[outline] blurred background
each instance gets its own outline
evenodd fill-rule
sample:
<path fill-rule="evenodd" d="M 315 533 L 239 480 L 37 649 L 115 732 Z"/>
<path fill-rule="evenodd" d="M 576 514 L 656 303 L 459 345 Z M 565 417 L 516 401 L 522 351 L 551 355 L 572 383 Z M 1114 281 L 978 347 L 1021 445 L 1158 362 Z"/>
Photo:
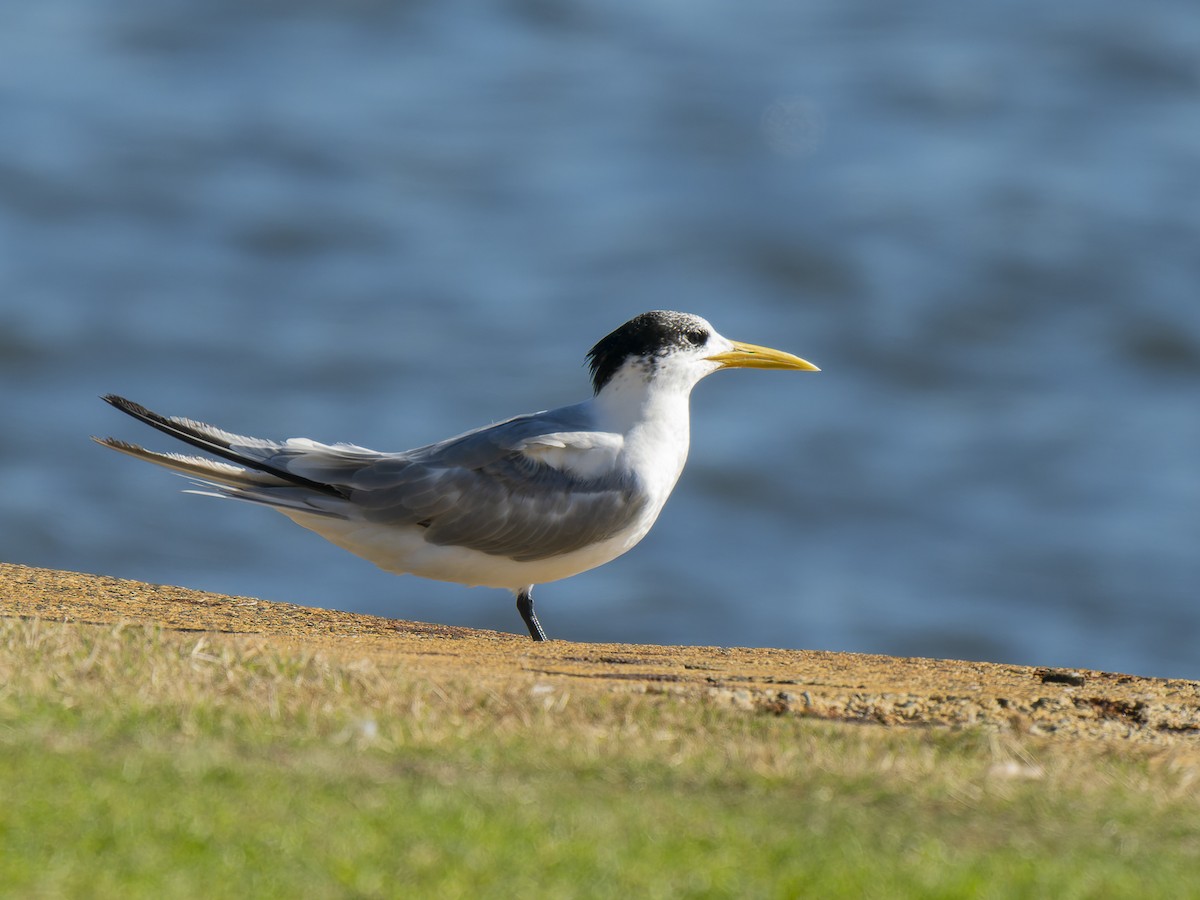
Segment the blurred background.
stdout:
<path fill-rule="evenodd" d="M 824 648 L 1200 677 L 1200 23 L 1191 0 L 1094 1 L 1083 15 L 1033 0 L 980 5 L 924 0 L 891 9 L 860 2 L 408 2 L 279 3 L 242 0 L 39 0 L 0 11 L 0 485 L 0 559 L 298 603 L 522 632 L 508 594 L 386 575 L 264 509 L 180 495 L 183 480 L 91 445 L 89 434 L 113 434 L 163 449 L 170 443 L 99 401 L 107 391 L 239 432 L 405 449 L 511 415 L 580 400 L 589 392 L 582 356 L 597 339 L 636 313 L 660 307 L 698 312 L 728 336 L 793 351 L 821 365 L 820 375 L 726 372 L 695 390 L 691 462 L 657 526 L 637 549 L 606 567 L 538 590 L 539 612 L 551 635 L 562 639 Z"/>

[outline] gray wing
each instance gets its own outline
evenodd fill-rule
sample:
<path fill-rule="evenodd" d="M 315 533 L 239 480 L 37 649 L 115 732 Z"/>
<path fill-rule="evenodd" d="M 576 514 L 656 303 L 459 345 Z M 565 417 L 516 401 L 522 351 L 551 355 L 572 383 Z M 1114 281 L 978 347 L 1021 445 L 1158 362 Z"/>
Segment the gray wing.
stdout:
<path fill-rule="evenodd" d="M 563 555 L 617 534 L 638 516 L 646 504 L 644 494 L 633 473 L 615 472 L 585 479 L 552 467 L 516 448 L 539 435 L 585 429 L 571 409 L 555 413 L 524 416 L 404 454 L 385 456 L 361 467 L 349 480 L 341 483 L 360 516 L 381 524 L 416 524 L 427 528 L 426 539 L 434 544 L 461 546 L 523 562 Z M 313 477 L 306 466 L 303 474 Z"/>
<path fill-rule="evenodd" d="M 101 443 L 203 480 L 225 496 L 312 513 L 398 526 L 414 525 L 426 528 L 426 539 L 434 544 L 460 546 L 525 562 L 562 555 L 615 535 L 639 516 L 647 501 L 634 473 L 617 471 L 586 479 L 554 468 L 519 449 L 540 435 L 587 431 L 590 425 L 580 406 L 519 417 L 404 453 L 383 453 L 347 444 L 327 445 L 304 439 L 275 442 L 237 435 L 188 419 L 164 417 L 121 398 L 107 397 L 114 406 L 179 439 L 249 469 L 211 463 L 203 458 L 157 454 L 112 440 Z"/>

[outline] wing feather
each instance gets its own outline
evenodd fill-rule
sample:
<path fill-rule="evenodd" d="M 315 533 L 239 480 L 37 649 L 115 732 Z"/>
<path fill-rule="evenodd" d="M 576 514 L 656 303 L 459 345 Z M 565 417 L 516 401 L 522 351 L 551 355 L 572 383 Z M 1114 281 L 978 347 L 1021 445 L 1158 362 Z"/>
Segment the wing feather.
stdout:
<path fill-rule="evenodd" d="M 617 466 L 622 436 L 593 430 L 584 404 L 515 418 L 404 453 L 381 453 L 351 444 L 327 445 L 303 438 L 279 442 L 236 435 L 193 420 L 161 416 L 122 398 L 106 397 L 109 403 L 164 432 L 237 465 L 174 454 L 160 454 L 110 439 L 101 443 L 188 475 L 215 489 L 219 495 L 286 509 L 367 521 L 390 527 L 423 526 L 425 539 L 437 545 L 460 546 L 521 561 L 544 559 L 568 553 L 619 533 L 639 516 L 647 501 L 635 474 Z"/>
<path fill-rule="evenodd" d="M 584 476 L 552 465 L 519 447 L 530 446 L 524 423 L 502 425 L 468 435 L 470 446 L 450 445 L 435 451 L 428 447 L 410 454 L 409 465 L 393 472 L 394 480 L 381 478 L 385 469 L 376 466 L 364 474 L 369 485 L 352 491 L 349 498 L 368 520 L 383 524 L 408 520 L 427 524 L 426 540 L 439 545 L 462 546 L 523 562 L 559 556 L 615 535 L 631 523 L 646 505 L 637 477 L 614 467 L 613 438 L 598 440 L 592 432 L 579 448 L 571 445 L 572 434 L 554 437 L 559 450 L 573 452 L 579 457 L 600 453 L 603 465 L 589 464 L 578 458 L 576 469 L 595 473 Z M 457 463 L 466 456 L 469 466 Z"/>

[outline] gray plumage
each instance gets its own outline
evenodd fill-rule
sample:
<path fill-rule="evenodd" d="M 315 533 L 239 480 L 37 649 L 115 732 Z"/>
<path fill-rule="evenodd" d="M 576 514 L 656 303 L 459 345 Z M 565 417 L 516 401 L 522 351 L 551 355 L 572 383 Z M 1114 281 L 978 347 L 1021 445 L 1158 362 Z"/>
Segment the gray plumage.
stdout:
<path fill-rule="evenodd" d="M 348 444 L 326 445 L 303 439 L 279 442 L 233 434 L 194 420 L 159 415 L 121 397 L 110 394 L 103 399 L 119 409 L 175 437 L 242 465 L 216 464 L 206 458 L 157 453 L 113 438 L 96 439 L 110 448 L 175 469 L 221 495 L 314 515 L 361 519 L 384 526 L 417 525 L 426 529 L 425 540 L 437 545 L 460 546 L 519 561 L 534 561 L 564 554 L 614 536 L 638 516 L 644 504 L 634 472 L 610 472 L 595 478 L 583 478 L 539 462 L 523 452 L 534 441 L 552 434 L 585 432 L 589 424 L 582 405 L 522 416 L 406 452 L 384 453 Z"/>

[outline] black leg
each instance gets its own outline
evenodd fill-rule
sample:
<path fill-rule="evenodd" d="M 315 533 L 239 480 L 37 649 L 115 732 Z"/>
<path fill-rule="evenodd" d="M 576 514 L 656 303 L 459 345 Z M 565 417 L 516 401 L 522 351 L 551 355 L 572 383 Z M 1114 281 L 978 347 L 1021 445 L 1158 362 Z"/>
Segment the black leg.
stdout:
<path fill-rule="evenodd" d="M 547 637 L 534 611 L 534 605 L 532 597 L 532 587 L 519 591 L 516 600 L 516 605 L 534 641 L 546 641 Z"/>

